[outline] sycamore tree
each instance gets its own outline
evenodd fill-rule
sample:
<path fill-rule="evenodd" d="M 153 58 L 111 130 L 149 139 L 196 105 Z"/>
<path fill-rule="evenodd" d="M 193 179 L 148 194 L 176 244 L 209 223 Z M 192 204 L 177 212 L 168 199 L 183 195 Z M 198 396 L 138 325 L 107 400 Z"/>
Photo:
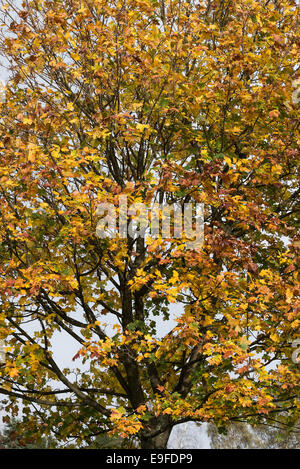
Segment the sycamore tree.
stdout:
<path fill-rule="evenodd" d="M 22 408 L 24 429 L 46 435 L 53 432 L 62 443 L 72 438 L 77 446 L 89 442 L 99 434 L 134 439 L 143 448 L 165 448 L 172 428 L 183 421 L 212 422 L 221 428 L 234 421 L 254 423 L 276 419 L 283 413 L 291 425 L 299 418 L 299 368 L 295 347 L 299 333 L 299 279 L 297 270 L 299 214 L 299 150 L 297 81 L 299 44 L 296 37 L 299 11 L 295 0 L 28 0 L 5 0 L 1 2 L 1 54 L 8 78 L 0 109 L 0 222 L 0 335 L 6 356 L 0 367 L 0 388 L 6 412 L 14 415 Z M 137 209 L 126 217 L 125 229 L 135 220 L 140 225 L 138 203 L 150 208 L 147 217 L 152 220 L 151 205 L 158 202 L 163 224 L 162 207 L 204 204 L 204 241 L 200 248 L 192 248 L 185 230 L 181 237 L 175 236 L 175 216 L 170 216 L 170 232 L 165 236 L 127 230 L 125 237 L 117 220 L 114 235 L 97 236 L 97 227 L 108 211 L 99 215 L 99 204 L 114 208 L 119 215 L 121 197 Z M 77 353 L 63 352 L 73 365 L 64 370 L 56 358 L 56 336 L 70 336 L 77 344 Z"/>

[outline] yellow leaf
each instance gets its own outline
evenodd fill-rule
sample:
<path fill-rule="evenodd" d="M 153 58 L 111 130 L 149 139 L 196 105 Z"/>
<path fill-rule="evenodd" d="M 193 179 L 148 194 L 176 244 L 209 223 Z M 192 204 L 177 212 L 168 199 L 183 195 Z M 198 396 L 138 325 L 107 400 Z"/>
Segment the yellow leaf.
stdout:
<path fill-rule="evenodd" d="M 286 300 L 288 304 L 290 304 L 293 297 L 293 292 L 288 288 L 286 292 Z"/>
<path fill-rule="evenodd" d="M 171 408 L 170 407 L 166 408 L 163 412 L 165 414 L 172 414 L 173 412 Z"/>
<path fill-rule="evenodd" d="M 14 367 L 13 369 L 12 367 L 9 371 L 9 374 L 11 378 L 17 377 L 19 375 L 19 371 L 18 369 Z"/>
<path fill-rule="evenodd" d="M 225 156 L 224 159 L 225 161 L 228 165 L 230 168 L 232 165 L 232 163 L 230 158 Z"/>

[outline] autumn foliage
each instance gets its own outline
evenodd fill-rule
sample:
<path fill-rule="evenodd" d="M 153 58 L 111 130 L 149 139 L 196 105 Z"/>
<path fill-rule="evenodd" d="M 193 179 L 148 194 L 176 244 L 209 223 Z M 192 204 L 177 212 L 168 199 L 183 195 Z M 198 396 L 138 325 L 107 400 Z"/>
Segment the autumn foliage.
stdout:
<path fill-rule="evenodd" d="M 3 63 L 9 73 L 5 99 L 0 105 L 0 302 L 0 337 L 6 345 L 6 360 L 0 367 L 0 393 L 4 395 L 6 411 L 16 415 L 19 404 L 23 402 L 24 426 L 48 435 L 51 431 L 62 441 L 74 439 L 77 445 L 101 433 L 139 439 L 142 448 L 165 448 L 173 426 L 185 421 L 213 422 L 222 428 L 234 420 L 252 422 L 280 419 L 282 413 L 289 422 L 299 419 L 299 365 L 292 360 L 292 343 L 299 335 L 299 215 L 299 161 L 298 104 L 292 101 L 293 83 L 298 74 L 299 40 L 297 34 L 299 11 L 294 0 L 189 0 L 27 0 L 20 4 L 12 0 L 2 2 L 0 47 Z M 130 203 L 157 201 L 162 204 L 200 202 L 205 206 L 205 240 L 201 251 L 186 249 L 186 238 L 107 238 L 96 237 L 97 207 L 102 201 L 117 205 L 118 195 L 126 195 Z M 56 338 L 66 334 L 78 343 L 75 357 L 66 347 L 64 354 L 76 368 L 63 369 L 57 360 Z"/>

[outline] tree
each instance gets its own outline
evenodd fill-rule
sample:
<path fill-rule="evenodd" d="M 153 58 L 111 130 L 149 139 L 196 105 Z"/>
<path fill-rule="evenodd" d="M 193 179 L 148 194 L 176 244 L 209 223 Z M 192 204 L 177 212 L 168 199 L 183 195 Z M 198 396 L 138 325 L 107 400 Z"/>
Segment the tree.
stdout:
<path fill-rule="evenodd" d="M 4 101 L 1 105 L 1 164 L 0 173 L 1 229 L 0 257 L 1 339 L 5 342 L 6 359 L 1 368 L 0 391 L 6 398 L 6 411 L 15 414 L 21 401 L 27 424 L 46 435 L 53 431 L 61 441 L 72 439 L 89 444 L 95 436 L 107 434 L 139 439 L 142 448 L 165 448 L 173 426 L 186 421 L 213 422 L 221 429 L 235 420 L 253 423 L 285 413 L 290 420 L 299 418 L 299 370 L 291 343 L 299 336 L 299 282 L 297 264 L 299 253 L 299 138 L 294 84 L 298 71 L 298 45 L 296 37 L 299 10 L 294 0 L 205 0 L 200 2 L 189 0 L 24 0 L 21 5 L 11 0 L 2 2 L 1 53 L 9 73 Z M 191 246 L 191 237 L 187 230 L 178 238 L 174 216 L 170 217 L 170 232 L 163 236 L 138 236 L 131 226 L 142 229 L 141 202 L 148 208 L 155 202 L 160 203 L 161 223 L 168 218 L 162 208 L 204 203 L 204 243 L 200 249 Z M 79 344 L 74 364 L 84 362 L 86 368 L 62 369 L 55 358 L 55 338 L 58 333 L 70 336 Z M 124 219 L 120 199 L 133 208 L 124 221 L 116 224 L 115 235 L 100 237 L 97 228 L 109 219 L 114 228 L 112 206 Z M 161 325 L 171 317 L 175 320 L 172 331 Z M 105 329 L 106 321 L 115 328 L 111 333 Z M 99 205 L 104 203 L 107 210 L 99 213 Z"/>
<path fill-rule="evenodd" d="M 294 428 L 287 429 L 284 425 L 272 426 L 269 422 L 265 422 L 265 424 L 252 428 L 244 423 L 235 423 L 230 425 L 225 434 L 218 433 L 217 427 L 212 424 L 209 425 L 208 432 L 211 439 L 212 448 L 217 449 L 299 449 L 300 438 L 299 440 L 300 431 L 299 424 Z"/>
<path fill-rule="evenodd" d="M 53 437 L 41 438 L 37 431 L 32 434 L 23 434 L 23 429 L 22 422 L 14 419 L 7 423 L 3 431 L 0 432 L 0 449 L 51 449 L 57 447 L 57 443 Z"/>

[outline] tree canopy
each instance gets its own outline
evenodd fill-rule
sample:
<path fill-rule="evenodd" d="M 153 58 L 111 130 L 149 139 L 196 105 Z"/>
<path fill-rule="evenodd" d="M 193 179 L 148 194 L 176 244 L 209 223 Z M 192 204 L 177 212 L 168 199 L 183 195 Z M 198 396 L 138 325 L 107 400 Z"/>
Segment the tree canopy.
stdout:
<path fill-rule="evenodd" d="M 299 366 L 293 358 L 293 341 L 299 337 L 299 160 L 298 105 L 293 84 L 298 76 L 299 40 L 297 36 L 299 9 L 295 0 L 23 0 L 3 0 L 1 10 L 0 52 L 9 75 L 0 109 L 0 338 L 5 345 L 6 359 L 0 367 L 0 393 L 5 396 L 5 410 L 15 415 L 22 401 L 23 425 L 64 440 L 87 441 L 101 434 L 138 439 L 142 448 L 165 448 L 173 426 L 186 421 L 213 422 L 221 429 L 233 421 L 258 422 L 284 413 L 290 423 L 299 419 Z M 188 249 L 187 236 L 175 237 L 172 229 L 167 237 L 121 235 L 118 228 L 114 237 L 99 238 L 96 233 L 99 203 L 109 203 L 117 209 L 120 196 L 126 196 L 129 204 L 204 204 L 204 242 L 201 249 Z M 79 344 L 74 358 L 74 369 L 60 367 L 55 357 L 56 334 L 66 334 Z"/>

